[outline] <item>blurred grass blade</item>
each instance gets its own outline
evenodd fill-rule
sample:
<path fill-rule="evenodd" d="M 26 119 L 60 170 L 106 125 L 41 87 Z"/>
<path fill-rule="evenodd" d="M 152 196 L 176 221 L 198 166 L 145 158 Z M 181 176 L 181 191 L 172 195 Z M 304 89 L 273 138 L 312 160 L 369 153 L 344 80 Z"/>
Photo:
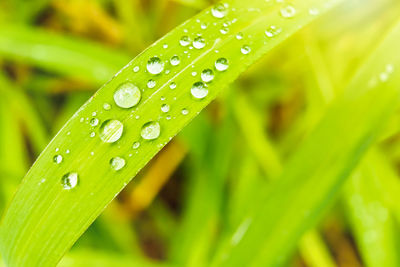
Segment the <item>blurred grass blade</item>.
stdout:
<path fill-rule="evenodd" d="M 325 209 L 332 201 L 346 178 L 355 167 L 367 149 L 375 139 L 384 125 L 399 103 L 400 69 L 400 55 L 396 53 L 398 41 L 400 37 L 400 25 L 397 26 L 353 79 L 344 95 L 334 102 L 318 125 L 310 135 L 301 145 L 284 169 L 280 179 L 266 189 L 236 232 L 222 247 L 215 261 L 213 266 L 275 266 L 281 264 L 286 258 L 287 254 L 293 250 L 297 241 L 306 230 L 315 225 Z M 263 235 L 263 239 L 258 238 Z"/>
<path fill-rule="evenodd" d="M 97 92 L 70 120 L 42 153 L 25 178 L 3 219 L 0 231 L 2 255 L 10 266 L 54 266 L 104 208 L 154 155 L 214 98 L 226 85 L 232 81 L 252 63 L 303 26 L 318 16 L 308 10 L 315 7 L 321 15 L 340 0 L 326 0 L 292 1 L 292 5 L 261 0 L 245 1 L 232 0 L 212 10 L 207 9 L 175 29 L 138 56 Z M 129 89 L 138 87 L 141 94 L 140 103 L 134 108 L 119 108 L 127 104 L 132 107 L 130 100 L 115 106 L 114 93 L 121 84 L 128 85 Z M 103 80 L 105 73 L 112 70 L 104 67 L 97 69 L 96 63 L 87 58 L 81 58 L 90 62 L 95 72 L 82 67 L 82 75 Z M 206 85 L 200 82 L 200 73 L 206 69 L 211 69 L 214 74 L 214 80 Z M 18 45 L 9 41 L 1 32 L 2 46 Z M 175 55 L 179 57 L 179 64 L 171 64 L 170 59 Z M 39 55 L 47 54 L 45 45 L 39 47 Z M 114 62 L 110 53 L 105 55 L 105 62 Z M 59 51 L 67 57 L 74 57 L 74 53 Z M 189 48 L 188 38 L 192 41 L 194 48 Z M 43 37 L 39 32 L 36 36 L 39 40 Z M 6 34 L 12 36 L 12 31 L 8 30 Z M 203 99 L 198 93 L 206 93 Z M 165 108 L 164 103 L 169 105 L 167 112 Z M 85 46 L 88 51 L 92 55 L 91 49 Z M 19 47 L 18 51 L 24 51 L 23 47 Z M 97 55 L 99 50 L 92 49 Z M 56 59 L 51 61 L 57 66 Z"/>

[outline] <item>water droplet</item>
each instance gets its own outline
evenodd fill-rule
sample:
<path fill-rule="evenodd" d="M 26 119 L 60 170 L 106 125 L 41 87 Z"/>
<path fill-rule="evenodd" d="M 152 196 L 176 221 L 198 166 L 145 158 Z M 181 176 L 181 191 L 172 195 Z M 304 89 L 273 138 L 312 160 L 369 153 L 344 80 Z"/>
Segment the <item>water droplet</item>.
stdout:
<path fill-rule="evenodd" d="M 93 137 L 91 138 L 95 137 L 96 133 L 95 135 L 95 132 L 91 132 L 90 135 L 90 137 Z"/>
<path fill-rule="evenodd" d="M 133 70 L 136 74 L 140 69 L 139 66 L 135 66 L 133 69 Z"/>
<path fill-rule="evenodd" d="M 132 148 L 134 149 L 138 149 L 140 147 L 140 143 L 138 142 L 134 142 Z"/>
<path fill-rule="evenodd" d="M 205 39 L 203 37 L 199 36 L 195 38 L 193 42 L 193 47 L 197 49 L 201 49 L 204 48 L 204 47 L 206 43 L 205 44 Z"/>
<path fill-rule="evenodd" d="M 110 110 L 111 109 L 111 105 L 108 103 L 104 103 L 103 105 L 103 109 L 106 110 Z"/>
<path fill-rule="evenodd" d="M 98 125 L 99 121 L 97 118 L 92 118 L 90 122 L 90 125 L 93 126 L 93 127 Z"/>
<path fill-rule="evenodd" d="M 63 161 L 63 157 L 60 155 L 55 155 L 53 158 L 53 162 L 57 164 L 59 164 Z"/>
<path fill-rule="evenodd" d="M 171 65 L 176 66 L 180 64 L 180 58 L 176 55 L 175 55 L 171 57 L 170 61 Z"/>
<path fill-rule="evenodd" d="M 223 4 L 219 3 L 220 4 L 216 4 L 211 10 L 211 14 L 216 18 L 221 18 L 225 17 L 227 13 L 227 9 Z"/>
<path fill-rule="evenodd" d="M 202 23 L 201 25 L 201 29 L 206 29 L 207 28 L 207 24 L 206 23 Z"/>
<path fill-rule="evenodd" d="M 120 121 L 116 120 L 105 120 L 107 121 L 103 122 L 99 130 L 99 135 L 102 141 L 107 143 L 111 143 L 115 142 L 121 138 L 123 131 L 123 125 Z"/>
<path fill-rule="evenodd" d="M 152 79 L 150 79 L 147 83 L 147 87 L 151 89 L 155 87 L 156 85 L 156 81 L 155 81 Z"/>
<path fill-rule="evenodd" d="M 79 176 L 78 175 L 76 172 L 69 172 L 62 177 L 61 182 L 62 185 L 64 189 L 69 190 L 75 188 L 78 183 Z"/>
<path fill-rule="evenodd" d="M 246 55 L 250 53 L 251 51 L 251 50 L 250 46 L 246 45 L 244 45 L 243 47 L 242 45 L 241 52 L 242 54 Z"/>
<path fill-rule="evenodd" d="M 186 115 L 190 112 L 185 108 L 184 107 L 181 111 L 181 113 L 184 115 Z"/>
<path fill-rule="evenodd" d="M 208 94 L 208 89 L 204 83 L 202 82 L 197 82 L 195 83 L 194 83 L 191 89 L 191 93 L 193 96 L 194 97 L 198 99 L 202 99 L 206 97 Z"/>
<path fill-rule="evenodd" d="M 280 13 L 283 16 L 281 17 L 287 18 L 291 18 L 295 16 L 296 14 L 296 9 L 291 5 L 286 5 L 285 7 L 281 8 Z"/>
<path fill-rule="evenodd" d="M 320 12 L 319 11 L 317 8 L 310 8 L 309 10 L 309 14 L 313 16 L 319 15 Z"/>
<path fill-rule="evenodd" d="M 191 40 L 189 36 L 182 36 L 179 42 L 180 42 L 181 45 L 185 47 L 186 46 L 188 46 L 191 42 Z"/>
<path fill-rule="evenodd" d="M 281 34 L 281 29 L 276 27 L 277 26 L 273 26 L 273 25 L 269 27 L 265 32 L 266 36 L 271 38 L 272 37 L 273 37 L 279 34 L 280 32 Z"/>
<path fill-rule="evenodd" d="M 117 89 L 114 94 L 114 100 L 117 105 L 122 108 L 130 108 L 138 104 L 141 98 L 141 94 L 140 90 L 137 86 L 132 83 L 128 82 L 121 84 Z"/>
<path fill-rule="evenodd" d="M 171 90 L 172 89 L 175 89 L 177 85 L 176 84 L 175 82 L 171 82 L 169 86 Z"/>
<path fill-rule="evenodd" d="M 193 77 L 197 75 L 197 72 L 195 71 L 194 70 L 191 74 Z"/>
<path fill-rule="evenodd" d="M 240 40 L 243 39 L 243 33 L 239 32 L 238 34 L 237 32 L 236 39 Z"/>
<path fill-rule="evenodd" d="M 165 49 L 168 48 L 168 44 L 163 44 L 163 48 Z"/>
<path fill-rule="evenodd" d="M 165 117 L 167 118 L 165 119 L 170 120 L 171 118 L 171 116 L 169 115 Z"/>
<path fill-rule="evenodd" d="M 201 74 L 201 79 L 205 82 L 207 83 L 212 81 L 214 78 L 214 72 L 210 69 L 204 69 Z"/>
<path fill-rule="evenodd" d="M 165 112 L 169 112 L 170 108 L 171 107 L 167 104 L 163 104 L 161 107 L 162 112 L 167 113 Z"/>
<path fill-rule="evenodd" d="M 124 158 L 120 157 L 115 157 L 110 160 L 110 166 L 113 170 L 117 171 L 121 169 L 125 166 L 126 162 Z"/>
<path fill-rule="evenodd" d="M 142 138 L 148 140 L 153 140 L 158 138 L 160 134 L 160 125 L 159 123 L 154 121 L 151 121 L 146 123 L 142 126 L 141 133 Z"/>
<path fill-rule="evenodd" d="M 164 62 L 158 57 L 153 57 L 149 59 L 146 66 L 148 71 L 148 72 L 154 75 L 161 73 L 164 69 Z"/>
<path fill-rule="evenodd" d="M 229 63 L 228 65 L 228 60 L 225 58 L 220 58 L 216 60 L 215 64 L 215 68 L 219 71 L 224 71 L 228 69 Z"/>
<path fill-rule="evenodd" d="M 221 34 L 227 34 L 229 31 L 229 29 L 227 28 L 221 28 L 220 30 Z"/>

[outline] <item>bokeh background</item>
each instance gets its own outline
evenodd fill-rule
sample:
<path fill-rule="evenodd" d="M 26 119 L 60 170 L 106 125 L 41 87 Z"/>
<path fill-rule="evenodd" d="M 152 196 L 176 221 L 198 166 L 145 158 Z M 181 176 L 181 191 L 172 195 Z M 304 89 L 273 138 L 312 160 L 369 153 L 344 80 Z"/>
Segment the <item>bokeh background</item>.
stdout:
<path fill-rule="evenodd" d="M 159 266 L 174 264 L 180 266 L 203 266 L 211 258 L 224 228 L 238 221 L 247 209 L 247 199 L 260 185 L 268 184 L 271 177 L 280 170 L 299 144 L 323 115 L 326 108 L 342 91 L 357 69 L 371 52 L 398 17 L 400 4 L 398 0 L 349 0 L 322 17 L 273 50 L 231 85 L 178 136 L 157 155 L 123 191 L 85 233 L 61 262 L 60 266 Z M 179 24 L 214 2 L 206 0 L 0 0 L 0 214 L 2 214 L 25 173 L 46 145 L 68 119 L 98 88 L 141 51 Z M 395 266 L 399 261 L 400 184 L 399 177 L 400 149 L 397 131 L 393 130 L 377 144 L 373 154 L 365 159 L 358 170 L 354 172 L 316 229 L 317 235 L 307 235 L 300 241 L 297 252 L 287 260 L 287 266 Z M 400 112 L 391 121 L 392 129 L 398 129 Z M 302 249 L 307 244 L 318 252 L 312 256 Z"/>

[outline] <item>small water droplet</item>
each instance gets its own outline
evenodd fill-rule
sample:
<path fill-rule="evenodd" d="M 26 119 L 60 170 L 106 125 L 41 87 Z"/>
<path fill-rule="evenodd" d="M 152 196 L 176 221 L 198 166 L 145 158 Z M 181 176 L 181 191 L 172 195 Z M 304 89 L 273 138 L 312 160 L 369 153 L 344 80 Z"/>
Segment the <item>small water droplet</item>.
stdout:
<path fill-rule="evenodd" d="M 197 49 L 201 49 L 204 48 L 206 43 L 205 44 L 205 39 L 203 37 L 199 36 L 195 38 L 193 42 L 193 47 Z"/>
<path fill-rule="evenodd" d="M 202 28 L 200 29 L 206 29 L 207 28 L 207 24 L 206 23 L 202 23 L 200 27 Z"/>
<path fill-rule="evenodd" d="M 90 137 L 93 137 L 91 138 L 95 137 L 96 133 L 95 135 L 95 132 L 91 132 L 90 135 Z"/>
<path fill-rule="evenodd" d="M 241 47 L 241 53 L 245 55 L 249 54 L 251 51 L 251 50 L 250 46 L 246 45 L 245 45 Z"/>
<path fill-rule="evenodd" d="M 193 77 L 197 75 L 197 72 L 195 71 L 194 70 L 191 74 Z"/>
<path fill-rule="evenodd" d="M 170 61 L 171 65 L 176 66 L 180 64 L 180 58 L 176 55 L 175 55 L 171 57 Z"/>
<path fill-rule="evenodd" d="M 119 107 L 124 108 L 130 108 L 138 104 L 141 98 L 141 94 L 140 90 L 137 86 L 132 83 L 128 82 L 125 82 L 119 86 L 115 92 L 113 97 L 115 102 Z"/>
<path fill-rule="evenodd" d="M 148 140 L 153 140 L 158 138 L 160 134 L 160 125 L 159 123 L 154 121 L 151 121 L 146 123 L 142 126 L 141 133 L 142 138 Z"/>
<path fill-rule="evenodd" d="M 273 25 L 269 27 L 265 32 L 266 36 L 271 38 L 272 37 L 273 37 L 279 34 L 280 32 L 281 34 L 281 29 L 276 27 L 276 26 Z"/>
<path fill-rule="evenodd" d="M 204 69 L 201 74 L 201 79 L 205 82 L 207 83 L 212 81 L 214 78 L 214 72 L 210 69 Z"/>
<path fill-rule="evenodd" d="M 238 34 L 237 32 L 236 39 L 240 40 L 243 39 L 243 33 L 239 32 Z"/>
<path fill-rule="evenodd" d="M 211 9 L 211 14 L 216 18 L 222 18 L 226 16 L 227 12 L 227 8 L 221 3 L 217 4 Z"/>
<path fill-rule="evenodd" d="M 164 62 L 158 57 L 153 57 L 149 59 L 146 66 L 149 73 L 156 75 L 160 73 L 164 70 Z"/>
<path fill-rule="evenodd" d="M 113 157 L 110 161 L 110 166 L 113 170 L 117 171 L 121 169 L 125 166 L 126 162 L 124 158 L 120 157 Z"/>
<path fill-rule="evenodd" d="M 186 36 L 182 36 L 179 42 L 180 42 L 181 45 L 185 47 L 186 46 L 188 46 L 191 42 L 191 41 L 190 37 L 185 35 Z"/>
<path fill-rule="evenodd" d="M 168 48 L 168 44 L 163 44 L 163 48 L 165 49 Z"/>
<path fill-rule="evenodd" d="M 53 162 L 57 164 L 59 164 L 63 161 L 63 157 L 60 155 L 55 155 L 53 158 Z"/>
<path fill-rule="evenodd" d="M 291 18 L 295 16 L 296 14 L 296 9 L 291 5 L 287 5 L 282 8 L 281 7 L 280 14 L 283 16 L 281 17 L 287 18 Z"/>
<path fill-rule="evenodd" d="M 102 141 L 107 143 L 111 143 L 115 142 L 121 138 L 123 131 L 123 124 L 118 120 L 105 120 L 107 121 L 103 122 L 99 130 L 99 135 Z"/>
<path fill-rule="evenodd" d="M 64 189 L 69 190 L 75 188 L 78 183 L 79 177 L 77 173 L 75 172 L 69 172 L 62 177 L 61 182 L 62 185 Z"/>
<path fill-rule="evenodd" d="M 320 12 L 319 11 L 317 8 L 310 8 L 309 10 L 309 14 L 313 16 L 319 15 Z"/>
<path fill-rule="evenodd" d="M 140 69 L 139 66 L 135 66 L 133 69 L 133 70 L 136 74 Z"/>
<path fill-rule="evenodd" d="M 166 115 L 166 120 L 170 120 L 171 118 L 171 116 L 169 114 L 167 117 Z"/>
<path fill-rule="evenodd" d="M 227 34 L 229 31 L 229 29 L 227 28 L 221 28 L 220 30 L 221 34 Z"/>
<path fill-rule="evenodd" d="M 225 58 L 220 58 L 216 60 L 215 64 L 215 68 L 219 71 L 224 71 L 228 69 L 229 64 L 227 59 Z"/>
<path fill-rule="evenodd" d="M 208 94 L 208 89 L 204 83 L 202 82 L 198 82 L 194 83 L 191 89 L 191 92 L 192 96 L 198 99 L 202 99 L 206 97 Z"/>
<path fill-rule="evenodd" d="M 165 112 L 169 112 L 170 108 L 171 107 L 167 104 L 163 104 L 161 107 L 162 112 L 167 113 Z"/>
<path fill-rule="evenodd" d="M 181 111 L 181 113 L 184 115 L 186 115 L 190 112 L 185 108 L 184 107 Z"/>
<path fill-rule="evenodd" d="M 152 79 L 150 79 L 149 81 L 148 79 L 147 86 L 147 87 L 151 89 L 155 87 L 156 85 L 156 81 Z"/>
<path fill-rule="evenodd" d="M 90 125 L 93 126 L 93 127 L 98 125 L 99 121 L 97 118 L 92 118 L 90 122 Z"/>
<path fill-rule="evenodd" d="M 108 103 L 104 103 L 103 105 L 103 109 L 106 110 L 110 110 L 111 109 L 111 105 Z"/>
<path fill-rule="evenodd" d="M 171 82 L 169 86 L 170 88 L 171 89 L 175 89 L 177 86 L 175 82 Z"/>
<path fill-rule="evenodd" d="M 140 143 L 136 141 L 135 143 L 134 141 L 132 148 L 134 149 L 138 149 L 140 147 Z"/>

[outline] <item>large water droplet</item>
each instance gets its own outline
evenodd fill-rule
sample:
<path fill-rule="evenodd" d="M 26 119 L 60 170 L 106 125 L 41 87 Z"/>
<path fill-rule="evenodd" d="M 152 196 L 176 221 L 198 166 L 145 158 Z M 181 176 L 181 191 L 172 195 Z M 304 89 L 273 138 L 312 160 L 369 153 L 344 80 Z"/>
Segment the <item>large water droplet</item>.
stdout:
<path fill-rule="evenodd" d="M 201 79 L 205 82 L 207 83 L 212 81 L 214 78 L 214 74 L 212 70 L 210 69 L 204 69 L 201 74 Z"/>
<path fill-rule="evenodd" d="M 59 164 L 63 161 L 63 157 L 60 155 L 55 155 L 53 158 L 53 162 L 57 164 Z"/>
<path fill-rule="evenodd" d="M 198 99 L 202 99 L 206 97 L 208 94 L 208 89 L 204 83 L 202 82 L 198 82 L 194 83 L 191 89 L 191 92 L 192 96 Z"/>
<path fill-rule="evenodd" d="M 251 51 L 251 50 L 250 46 L 246 45 L 244 45 L 243 47 L 242 45 L 241 52 L 242 54 L 246 55 L 250 53 Z"/>
<path fill-rule="evenodd" d="M 171 57 L 170 61 L 171 65 L 176 66 L 180 64 L 180 58 L 176 55 L 175 55 Z"/>
<path fill-rule="evenodd" d="M 61 182 L 62 185 L 64 189 L 69 190 L 75 188 L 78 183 L 79 177 L 77 173 L 75 172 L 69 172 L 62 177 Z"/>
<path fill-rule="evenodd" d="M 204 48 L 204 47 L 206 43 L 205 44 L 205 39 L 203 37 L 199 36 L 195 38 L 193 42 L 193 47 L 197 49 L 201 49 Z"/>
<path fill-rule="evenodd" d="M 123 124 L 118 120 L 105 120 L 107 121 L 103 122 L 99 130 L 99 135 L 102 141 L 107 143 L 111 143 L 115 142 L 120 139 L 121 136 L 123 132 Z"/>
<path fill-rule="evenodd" d="M 110 165 L 111 169 L 115 170 L 116 171 L 120 170 L 121 169 L 125 166 L 126 162 L 124 158 L 120 157 L 115 157 L 110 160 Z"/>
<path fill-rule="evenodd" d="M 181 45 L 185 47 L 186 46 L 188 46 L 191 42 L 191 40 L 189 36 L 182 36 L 179 42 L 180 42 Z"/>
<path fill-rule="evenodd" d="M 149 59 L 146 66 L 149 73 L 156 75 L 157 74 L 161 73 L 164 69 L 164 62 L 158 57 L 153 57 Z"/>
<path fill-rule="evenodd" d="M 224 71 L 228 69 L 229 64 L 227 59 L 225 58 L 220 58 L 216 60 L 215 64 L 215 68 L 219 71 Z"/>
<path fill-rule="evenodd" d="M 227 12 L 227 8 L 221 3 L 217 4 L 211 9 L 211 14 L 216 18 L 222 18 L 226 16 Z"/>
<path fill-rule="evenodd" d="M 130 108 L 138 104 L 141 98 L 141 94 L 140 90 L 137 86 L 132 83 L 128 82 L 121 84 L 117 89 L 114 94 L 114 100 L 117 105 L 122 108 Z"/>
<path fill-rule="evenodd" d="M 280 12 L 282 16 L 282 17 L 287 18 L 291 18 L 295 16 L 296 14 L 296 9 L 291 5 L 286 5 L 285 7 L 281 8 Z"/>
<path fill-rule="evenodd" d="M 146 123 L 142 126 L 141 133 L 142 138 L 148 140 L 153 140 L 158 138 L 160 134 L 160 125 L 159 123 L 154 121 L 151 121 Z"/>

